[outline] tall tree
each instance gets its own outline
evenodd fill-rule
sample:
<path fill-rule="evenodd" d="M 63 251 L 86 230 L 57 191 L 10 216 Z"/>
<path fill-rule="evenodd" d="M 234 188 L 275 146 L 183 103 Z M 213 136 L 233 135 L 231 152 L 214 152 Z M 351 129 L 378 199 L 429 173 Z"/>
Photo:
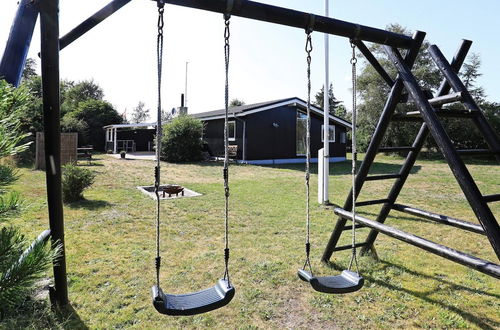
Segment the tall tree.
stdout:
<path fill-rule="evenodd" d="M 230 107 L 233 107 L 245 105 L 245 102 L 242 100 L 240 100 L 236 98 L 235 98 L 231 100 L 229 104 Z"/>
<path fill-rule="evenodd" d="M 67 82 L 64 85 L 64 89 L 61 94 L 64 95 L 63 99 L 61 100 L 62 106 L 61 110 L 63 114 L 74 111 L 78 108 L 79 103 L 84 102 L 90 100 L 103 100 L 104 94 L 103 89 L 96 83 L 92 80 L 86 80 L 76 83 L 71 82 Z"/>
<path fill-rule="evenodd" d="M 498 132 L 500 128 L 498 124 L 500 120 L 498 118 L 500 110 L 497 103 L 486 102 L 486 94 L 483 87 L 478 86 L 477 79 L 483 75 L 480 72 L 481 60 L 478 54 L 474 53 L 467 57 L 467 61 L 463 65 L 459 74 L 465 86 L 481 109 L 490 124 Z M 455 118 L 443 119 L 446 126 L 448 134 L 453 140 L 456 147 L 462 149 L 466 149 L 487 148 L 487 145 L 482 134 L 477 128 L 471 120 L 467 120 Z M 446 108 L 457 108 L 456 105 L 451 104 Z M 464 109 L 465 107 L 462 103 Z"/>
<path fill-rule="evenodd" d="M 104 150 L 104 141 L 105 133 L 103 129 L 103 126 L 122 123 L 122 118 L 113 106 L 108 102 L 100 100 L 91 100 L 93 99 L 82 102 L 79 103 L 78 108 L 74 111 L 65 115 L 62 121 L 74 125 L 77 127 L 83 123 L 86 124 L 81 126 L 86 130 L 82 131 L 79 131 L 79 144 L 83 145 L 88 144 L 93 145 L 95 150 Z"/>
<path fill-rule="evenodd" d="M 357 139 L 360 150 L 366 150 L 390 91 L 390 87 L 386 83 L 369 63 L 362 61 L 360 67 L 357 82 L 358 98 L 359 102 L 358 111 L 358 132 Z M 438 87 L 440 80 L 439 72 L 435 65 L 428 51 L 429 43 L 425 41 L 414 65 L 413 70 L 417 80 L 422 88 L 434 91 Z M 387 146 L 404 146 L 410 144 L 414 140 L 419 125 L 412 123 L 395 122 L 390 125 L 382 143 Z M 371 51 L 391 77 L 395 77 L 397 73 L 395 67 L 387 58 L 382 46 L 374 44 L 370 48 Z M 402 34 L 411 35 L 410 31 L 396 24 L 387 27 L 388 30 L 394 32 Z M 417 110 L 412 103 L 398 105 L 396 112 L 403 113 L 410 111 Z"/>
<path fill-rule="evenodd" d="M 334 85 L 330 84 L 328 92 L 329 104 L 329 114 L 337 116 L 343 118 L 347 115 L 346 109 L 342 104 L 343 102 L 336 99 L 333 92 L 333 86 Z M 314 104 L 322 109 L 324 106 L 324 84 L 318 93 L 315 94 L 315 100 Z"/>
<path fill-rule="evenodd" d="M 24 69 L 22 75 L 22 80 L 30 79 L 31 78 L 37 76 L 36 69 L 36 62 L 35 60 L 31 58 L 27 58 L 26 60 Z"/>
<path fill-rule="evenodd" d="M 140 123 L 144 122 L 149 119 L 150 115 L 149 116 L 150 109 L 146 109 L 145 107 L 145 103 L 141 101 L 140 100 L 137 106 L 133 108 L 132 114 L 131 123 Z"/>
<path fill-rule="evenodd" d="M 484 101 L 486 96 L 485 92 L 483 87 L 477 85 L 477 79 L 483 75 L 480 73 L 481 59 L 478 53 L 473 53 L 467 58 L 467 62 L 463 64 L 462 70 L 460 72 L 460 76 L 465 86 L 469 91 L 475 100 L 476 102 L 480 103 Z"/>

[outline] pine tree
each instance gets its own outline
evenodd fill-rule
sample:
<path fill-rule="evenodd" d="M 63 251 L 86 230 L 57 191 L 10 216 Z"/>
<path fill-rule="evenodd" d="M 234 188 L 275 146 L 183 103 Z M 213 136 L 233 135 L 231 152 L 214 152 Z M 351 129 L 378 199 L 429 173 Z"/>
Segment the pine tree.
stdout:
<path fill-rule="evenodd" d="M 328 93 L 329 99 L 329 114 L 337 116 L 343 118 L 347 115 L 346 110 L 341 101 L 337 100 L 333 92 L 333 86 L 334 85 L 330 84 Z M 324 105 L 324 84 L 318 93 L 316 93 L 314 105 L 315 105 L 323 109 Z"/>

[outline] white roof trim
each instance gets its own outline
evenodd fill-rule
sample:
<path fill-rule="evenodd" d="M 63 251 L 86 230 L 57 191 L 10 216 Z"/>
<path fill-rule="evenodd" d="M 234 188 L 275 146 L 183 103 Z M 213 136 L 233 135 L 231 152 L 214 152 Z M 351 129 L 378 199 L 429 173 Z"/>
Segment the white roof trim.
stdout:
<path fill-rule="evenodd" d="M 229 112 L 229 116 L 236 117 L 244 117 L 251 114 L 263 111 L 282 106 L 293 104 L 299 104 L 305 108 L 307 108 L 307 104 L 303 101 L 298 98 L 294 98 L 289 100 L 257 108 L 249 111 L 234 114 Z M 329 119 L 345 127 L 352 129 L 352 125 L 348 122 L 340 118 L 330 115 L 329 114 Z M 216 115 L 218 116 L 197 117 L 198 119 L 203 120 L 209 120 L 224 119 L 226 115 Z M 323 116 L 323 110 L 313 105 L 311 107 L 312 111 L 321 116 Z"/>
<path fill-rule="evenodd" d="M 156 127 L 157 123 L 155 122 L 152 123 L 143 123 L 125 124 L 117 124 L 104 126 L 103 129 L 126 128 L 143 127 L 148 127 L 152 126 Z"/>

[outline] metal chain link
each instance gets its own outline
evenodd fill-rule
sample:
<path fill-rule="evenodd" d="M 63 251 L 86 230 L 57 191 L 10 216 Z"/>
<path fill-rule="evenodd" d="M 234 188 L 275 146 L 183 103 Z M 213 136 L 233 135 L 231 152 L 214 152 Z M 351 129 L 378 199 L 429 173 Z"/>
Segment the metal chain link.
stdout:
<path fill-rule="evenodd" d="M 352 265 L 354 261 L 356 272 L 359 273 L 356 249 L 356 224 L 355 220 L 356 212 L 356 171 L 357 153 L 356 136 L 357 114 L 357 102 L 356 95 L 357 97 L 357 92 L 356 88 L 357 84 L 356 68 L 357 60 L 355 50 L 356 47 L 353 40 L 350 40 L 350 43 L 352 51 L 352 56 L 350 60 L 351 65 L 352 69 L 352 140 L 352 165 L 351 169 L 352 181 L 352 212 L 353 216 L 352 221 L 352 254 L 348 269 L 351 270 Z"/>
<path fill-rule="evenodd" d="M 224 279 L 227 279 L 229 287 L 230 286 L 229 271 L 229 201 L 229 170 L 228 172 L 229 164 L 229 155 L 228 148 L 229 150 L 228 131 L 228 119 L 229 97 L 229 64 L 230 46 L 229 42 L 230 34 L 230 15 L 224 15 L 225 23 L 224 38 L 225 42 L 224 46 L 225 60 L 225 115 L 224 138 L 225 151 L 223 175 L 224 179 L 225 203 L 225 251 L 224 255 L 225 263 L 225 268 Z"/>
<path fill-rule="evenodd" d="M 160 269 L 161 265 L 160 248 L 160 198 L 159 194 L 160 182 L 160 160 L 161 144 L 162 132 L 161 115 L 162 113 L 161 98 L 162 70 L 163 59 L 163 38 L 164 16 L 164 4 L 158 1 L 158 19 L 157 26 L 158 30 L 157 39 L 157 81 L 157 91 L 158 95 L 157 104 L 157 112 L 156 141 L 156 153 L 157 163 L 155 169 L 155 193 L 157 201 L 156 237 L 156 247 L 157 253 L 155 261 L 156 269 L 156 273 L 157 287 L 160 288 Z"/>
<path fill-rule="evenodd" d="M 306 166 L 305 171 L 306 199 L 306 241 L 305 245 L 306 251 L 306 260 L 303 269 L 304 269 L 308 266 L 312 275 L 313 274 L 312 267 L 310 261 L 310 160 L 311 156 L 310 149 L 310 117 L 311 95 L 311 53 L 313 49 L 311 35 L 313 30 L 309 29 L 305 31 L 307 35 L 306 40 L 305 50 L 307 54 L 307 110 L 306 133 Z"/>

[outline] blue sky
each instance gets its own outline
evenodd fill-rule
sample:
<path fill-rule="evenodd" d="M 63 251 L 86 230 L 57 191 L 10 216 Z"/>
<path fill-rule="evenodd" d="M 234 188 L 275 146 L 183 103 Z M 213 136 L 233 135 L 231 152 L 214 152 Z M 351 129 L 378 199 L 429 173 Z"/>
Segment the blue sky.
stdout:
<path fill-rule="evenodd" d="M 133 107 L 141 100 L 154 112 L 156 101 L 155 88 L 156 84 L 155 51 L 156 29 L 156 4 L 149 0 L 134 0 L 118 12 L 61 52 L 61 77 L 73 80 L 93 79 L 104 88 L 106 99 L 115 105 L 119 112 L 126 111 L 130 115 Z M 412 31 L 419 30 L 427 32 L 427 40 L 438 45 L 448 58 L 452 57 L 462 38 L 474 40 L 471 51 L 481 55 L 483 76 L 479 80 L 491 101 L 500 101 L 500 88 L 497 77 L 500 73 L 499 19 L 500 1 L 485 0 L 471 1 L 459 0 L 421 1 L 367 0 L 350 1 L 330 0 L 330 17 L 384 29 L 390 23 L 398 23 Z M 251 103 L 296 96 L 306 99 L 306 66 L 304 49 L 305 35 L 302 30 L 234 17 L 231 24 L 230 98 L 238 98 Z M 220 14 L 167 5 L 165 18 L 164 97 L 165 110 L 180 105 L 180 95 L 184 90 L 185 62 L 189 60 L 188 91 L 188 106 L 191 113 L 222 108 L 224 103 L 224 83 L 223 20 Z M 350 107 L 350 73 L 348 40 L 340 37 L 330 37 L 330 75 L 336 96 Z M 60 0 L 61 35 L 106 4 L 109 0 L 92 0 L 80 1 Z M 312 82 L 313 93 L 320 89 L 324 80 L 323 36 L 316 32 L 313 39 Z M 266 0 L 262 2 L 317 14 L 324 14 L 324 0 Z M 16 0 L 3 0 L 0 4 L 0 47 L 4 47 L 16 8 Z M 37 25 L 29 57 L 35 58 L 39 48 L 39 31 Z"/>

